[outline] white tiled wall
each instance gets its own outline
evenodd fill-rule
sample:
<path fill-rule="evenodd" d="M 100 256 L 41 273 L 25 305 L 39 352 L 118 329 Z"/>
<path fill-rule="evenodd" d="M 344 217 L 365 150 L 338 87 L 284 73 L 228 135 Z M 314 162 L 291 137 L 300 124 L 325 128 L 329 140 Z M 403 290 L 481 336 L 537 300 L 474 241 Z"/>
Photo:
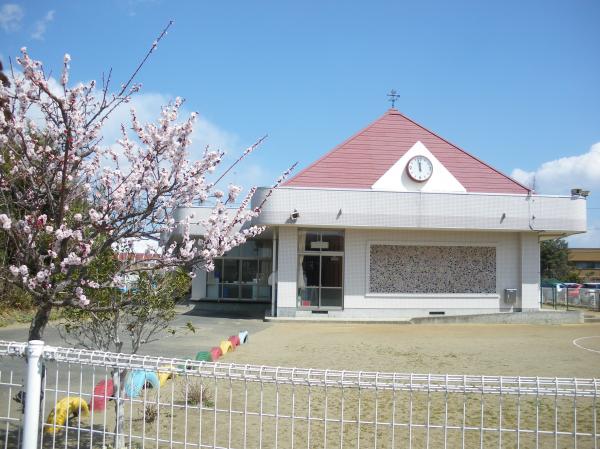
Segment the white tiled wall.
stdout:
<path fill-rule="evenodd" d="M 514 288 L 518 290 L 523 309 L 537 309 L 539 302 L 539 248 L 537 233 L 450 231 L 394 231 L 352 228 L 345 230 L 344 310 L 341 314 L 356 316 L 362 309 L 365 316 L 374 316 L 379 313 L 387 315 L 391 311 L 396 315 L 408 315 L 413 316 L 428 315 L 429 311 L 443 311 L 447 314 L 484 313 L 511 310 L 512 306 L 504 303 L 504 288 Z M 379 241 L 427 245 L 443 244 L 496 246 L 497 286 L 496 294 L 478 295 L 379 295 L 367 294 L 367 267 L 368 243 Z M 293 227 L 280 227 L 280 245 L 278 310 L 280 315 L 292 315 L 296 305 L 297 250 L 297 229 Z M 515 307 L 522 307 L 519 301 Z"/>

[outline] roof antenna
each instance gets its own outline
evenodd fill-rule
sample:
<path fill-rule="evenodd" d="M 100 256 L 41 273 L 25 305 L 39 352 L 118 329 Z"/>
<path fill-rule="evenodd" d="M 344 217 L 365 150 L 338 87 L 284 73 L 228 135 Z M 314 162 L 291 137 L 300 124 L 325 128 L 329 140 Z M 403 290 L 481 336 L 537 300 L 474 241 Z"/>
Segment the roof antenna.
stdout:
<path fill-rule="evenodd" d="M 395 103 L 400 97 L 400 96 L 395 89 L 392 89 L 388 95 L 387 96 L 389 97 L 388 102 L 389 100 L 392 104 L 392 109 L 396 108 L 395 107 Z"/>

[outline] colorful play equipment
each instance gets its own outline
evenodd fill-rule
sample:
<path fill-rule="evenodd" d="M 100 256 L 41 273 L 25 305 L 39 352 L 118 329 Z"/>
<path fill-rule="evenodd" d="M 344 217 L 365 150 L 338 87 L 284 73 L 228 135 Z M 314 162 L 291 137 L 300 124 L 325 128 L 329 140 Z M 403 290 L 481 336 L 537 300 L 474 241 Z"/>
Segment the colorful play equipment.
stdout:
<path fill-rule="evenodd" d="M 249 335 L 248 331 L 241 331 L 238 336 L 239 336 L 240 344 L 244 344 L 247 343 Z"/>
<path fill-rule="evenodd" d="M 175 375 L 171 370 L 173 366 L 174 365 L 162 365 L 159 369 L 158 373 L 157 373 L 160 385 L 161 387 L 165 384 L 167 380 L 174 379 Z"/>
<path fill-rule="evenodd" d="M 195 359 L 197 361 L 202 361 L 211 362 L 213 361 L 211 355 L 212 354 L 208 351 L 199 351 L 201 352 L 197 352 Z"/>
<path fill-rule="evenodd" d="M 62 426 L 66 425 L 70 417 L 75 417 L 81 414 L 81 416 L 89 416 L 89 408 L 87 403 L 83 398 L 67 396 L 56 403 L 56 407 L 50 413 L 47 418 L 45 431 L 46 433 L 53 434 L 60 430 Z"/>
<path fill-rule="evenodd" d="M 47 418 L 45 432 L 53 434 L 68 423 L 68 418 L 80 416 L 89 416 L 90 410 L 101 411 L 105 409 L 108 401 L 114 398 L 115 390 L 112 378 L 100 381 L 94 388 L 90 405 L 82 398 L 68 396 L 58 401 L 55 408 L 50 413 Z M 165 365 L 160 368 L 166 371 L 158 372 L 143 370 L 135 370 L 128 372 L 125 379 L 124 392 L 125 397 L 134 398 L 138 397 L 144 388 L 158 388 L 164 385 L 169 379 L 173 379 L 176 375 L 170 370 L 173 366 Z M 235 347 L 248 342 L 249 332 L 244 330 L 237 335 L 232 335 L 226 340 L 221 341 L 220 345 L 213 348 L 209 351 L 198 351 L 195 357 L 195 361 L 215 362 L 226 353 L 234 351 Z M 193 365 L 189 359 L 184 365 L 179 365 L 180 369 L 194 369 Z"/>
<path fill-rule="evenodd" d="M 230 352 L 234 351 L 234 347 L 230 341 L 228 340 L 224 340 L 220 342 L 220 347 L 223 355 L 229 352 Z"/>
<path fill-rule="evenodd" d="M 158 376 L 156 372 L 144 370 L 133 370 L 127 374 L 125 381 L 125 385 L 124 389 L 125 397 L 134 398 L 139 396 L 143 388 L 148 385 L 154 388 L 158 388 L 161 384 Z"/>
<path fill-rule="evenodd" d="M 234 347 L 240 345 L 240 340 L 238 335 L 232 335 L 234 336 L 230 336 L 228 340 L 231 342 Z"/>
<path fill-rule="evenodd" d="M 220 347 L 213 347 L 210 351 L 211 357 L 211 361 L 214 362 L 218 360 L 223 354 L 223 353 Z"/>
<path fill-rule="evenodd" d="M 113 397 L 114 393 L 113 379 L 101 380 L 94 388 L 92 400 L 90 404 L 90 410 L 101 411 L 105 409 L 107 402 Z"/>
<path fill-rule="evenodd" d="M 173 373 L 169 372 L 158 372 L 158 378 L 160 386 L 163 386 L 169 379 L 173 378 Z"/>

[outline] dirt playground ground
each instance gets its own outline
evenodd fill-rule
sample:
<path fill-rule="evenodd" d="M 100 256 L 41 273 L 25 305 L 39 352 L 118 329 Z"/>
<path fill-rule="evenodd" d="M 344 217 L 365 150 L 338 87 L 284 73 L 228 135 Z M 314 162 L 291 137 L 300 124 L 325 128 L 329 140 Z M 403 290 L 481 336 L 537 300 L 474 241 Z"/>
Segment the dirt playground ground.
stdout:
<path fill-rule="evenodd" d="M 447 395 L 443 392 L 400 392 L 314 387 L 309 389 L 303 384 L 277 386 L 252 382 L 219 380 L 190 371 L 169 381 L 159 389 L 146 389 L 139 398 L 125 401 L 125 432 L 132 447 L 186 448 L 186 441 L 210 447 L 369 447 L 494 447 L 498 448 L 573 447 L 573 431 L 578 431 L 577 448 L 593 448 L 597 442 L 594 431 L 600 424 L 594 399 L 579 399 L 575 416 L 573 399 L 529 396 L 481 396 L 478 392 Z M 252 333 L 248 343 L 225 355 L 219 362 L 260 365 L 305 367 L 384 372 L 600 378 L 600 324 L 566 325 L 432 325 L 277 323 Z M 72 430 L 45 434 L 43 447 L 105 447 L 114 425 L 114 404 L 113 400 L 106 410 L 71 422 Z M 82 376 L 74 365 L 71 376 L 71 391 L 90 391 L 96 380 L 108 375 L 108 371 L 97 370 L 95 380 L 90 379 L 87 370 Z M 52 387 L 62 375 L 49 366 L 47 383 Z M 65 394 L 46 391 L 48 407 Z M 17 441 L 17 426 L 12 426 L 8 431 L 9 446 Z M 203 392 L 199 400 L 189 401 L 194 387 L 201 386 Z M 189 344 L 190 357 L 199 349 Z M 411 428 L 404 424 L 388 425 L 392 422 L 413 423 Z M 0 441 L 4 440 L 4 431 L 0 428 Z"/>
<path fill-rule="evenodd" d="M 226 362 L 279 366 L 414 373 L 541 376 L 554 377 L 600 377 L 600 353 L 585 350 L 574 346 L 573 340 L 583 337 L 598 336 L 581 340 L 580 344 L 591 349 L 600 350 L 600 324 L 560 325 L 456 325 L 334 324 L 304 323 L 278 323 L 250 336 L 249 343 L 233 353 L 227 354 L 221 361 Z"/>

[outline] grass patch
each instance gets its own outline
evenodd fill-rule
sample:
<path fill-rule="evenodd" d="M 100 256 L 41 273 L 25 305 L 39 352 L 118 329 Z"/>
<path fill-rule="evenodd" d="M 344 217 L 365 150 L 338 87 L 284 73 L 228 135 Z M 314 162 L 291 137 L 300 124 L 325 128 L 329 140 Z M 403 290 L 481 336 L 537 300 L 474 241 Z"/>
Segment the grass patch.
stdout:
<path fill-rule="evenodd" d="M 5 308 L 4 310 L 0 310 L 0 327 L 4 327 L 15 324 L 23 324 L 30 323 L 34 316 L 35 316 L 36 310 L 35 308 L 27 308 L 23 309 L 15 308 Z M 61 311 L 55 310 L 51 312 L 50 321 L 59 319 L 61 316 Z"/>

